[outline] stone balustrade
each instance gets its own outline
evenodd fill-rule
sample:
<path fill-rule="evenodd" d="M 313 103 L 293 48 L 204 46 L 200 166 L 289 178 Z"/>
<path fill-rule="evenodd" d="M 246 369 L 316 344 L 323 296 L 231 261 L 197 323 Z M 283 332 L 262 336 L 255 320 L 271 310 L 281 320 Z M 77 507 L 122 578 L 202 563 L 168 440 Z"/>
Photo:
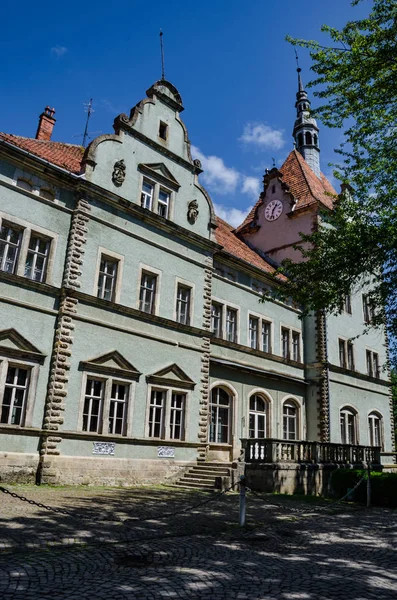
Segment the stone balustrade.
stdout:
<path fill-rule="evenodd" d="M 277 439 L 259 438 L 251 438 L 249 439 L 242 439 L 242 458 L 247 463 L 281 463 L 285 462 L 292 463 L 327 464 L 350 464 L 352 465 L 369 464 L 379 465 L 381 461 L 380 455 L 381 451 L 381 447 L 372 447 L 357 445 L 353 445 L 307 441 L 302 440 L 298 441 L 289 441 Z"/>

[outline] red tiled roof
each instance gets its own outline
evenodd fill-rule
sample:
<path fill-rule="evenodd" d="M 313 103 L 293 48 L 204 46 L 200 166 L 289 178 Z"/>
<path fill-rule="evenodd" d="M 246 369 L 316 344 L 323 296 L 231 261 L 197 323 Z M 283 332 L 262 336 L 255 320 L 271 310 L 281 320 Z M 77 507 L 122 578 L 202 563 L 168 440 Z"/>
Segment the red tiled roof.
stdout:
<path fill-rule="evenodd" d="M 55 165 L 74 173 L 79 173 L 81 169 L 81 163 L 85 149 L 81 146 L 58 142 L 39 140 L 4 133 L 0 133 L 0 140 L 3 140 L 17 147 L 27 151 Z"/>
<path fill-rule="evenodd" d="M 313 171 L 298 151 L 291 151 L 280 170 L 283 176 L 282 181 L 288 185 L 291 193 L 297 201 L 295 209 L 300 208 L 319 203 L 332 211 L 334 200 L 331 195 L 336 197 L 337 193 L 325 176 L 321 172 L 321 179 L 317 177 Z M 240 226 L 235 230 L 238 232 L 255 221 L 257 210 L 262 203 L 261 197 L 251 210 Z"/>
<path fill-rule="evenodd" d="M 218 217 L 215 218 L 218 226 L 215 230 L 216 241 L 223 246 L 223 250 L 231 255 L 264 271 L 269 274 L 273 274 L 275 272 L 275 268 L 257 253 L 253 250 L 243 241 L 236 236 L 233 227 Z M 285 279 L 285 276 L 278 276 L 278 279 Z"/>

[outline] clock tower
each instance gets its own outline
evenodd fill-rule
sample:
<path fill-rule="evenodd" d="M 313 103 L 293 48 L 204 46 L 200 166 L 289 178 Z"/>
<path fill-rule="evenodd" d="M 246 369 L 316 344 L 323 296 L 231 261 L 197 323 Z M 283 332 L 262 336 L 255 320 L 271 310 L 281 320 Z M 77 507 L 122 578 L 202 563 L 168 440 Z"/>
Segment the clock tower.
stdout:
<path fill-rule="evenodd" d="M 301 69 L 298 67 L 298 90 L 295 104 L 297 115 L 293 130 L 295 146 L 279 170 L 275 167 L 266 171 L 263 179 L 264 187 L 258 201 L 244 221 L 236 230 L 236 234 L 244 240 L 250 247 L 258 252 L 263 252 L 277 264 L 286 258 L 296 261 L 302 261 L 302 253 L 294 248 L 297 244 L 302 245 L 300 233 L 309 234 L 317 227 L 320 210 L 332 210 L 337 194 L 333 187 L 321 172 L 320 165 L 319 130 L 316 121 L 310 114 L 310 102 L 301 80 Z"/>

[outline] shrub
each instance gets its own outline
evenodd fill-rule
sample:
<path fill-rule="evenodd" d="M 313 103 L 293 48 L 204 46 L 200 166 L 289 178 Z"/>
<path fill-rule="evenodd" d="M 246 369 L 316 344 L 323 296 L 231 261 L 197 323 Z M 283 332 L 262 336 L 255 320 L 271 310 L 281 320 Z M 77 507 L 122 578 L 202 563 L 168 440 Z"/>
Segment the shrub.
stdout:
<path fill-rule="evenodd" d="M 397 508 L 397 473 L 388 473 L 373 471 L 371 473 L 371 505 L 382 506 L 393 508 Z M 331 485 L 334 495 L 338 498 L 340 498 L 356 485 L 366 472 L 365 470 L 349 469 L 338 469 L 332 473 Z M 365 478 L 352 494 L 352 499 L 357 502 L 366 503 L 367 491 L 367 480 Z"/>

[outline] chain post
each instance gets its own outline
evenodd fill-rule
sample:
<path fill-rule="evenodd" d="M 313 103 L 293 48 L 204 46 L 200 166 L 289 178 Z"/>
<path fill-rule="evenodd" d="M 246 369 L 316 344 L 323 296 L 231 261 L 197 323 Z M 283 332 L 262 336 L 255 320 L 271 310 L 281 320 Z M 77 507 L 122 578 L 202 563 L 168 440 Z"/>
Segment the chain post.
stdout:
<path fill-rule="evenodd" d="M 241 475 L 239 484 L 240 486 L 240 493 L 239 500 L 240 498 L 239 511 L 239 524 L 240 528 L 245 526 L 246 518 L 246 479 L 244 475 Z"/>

